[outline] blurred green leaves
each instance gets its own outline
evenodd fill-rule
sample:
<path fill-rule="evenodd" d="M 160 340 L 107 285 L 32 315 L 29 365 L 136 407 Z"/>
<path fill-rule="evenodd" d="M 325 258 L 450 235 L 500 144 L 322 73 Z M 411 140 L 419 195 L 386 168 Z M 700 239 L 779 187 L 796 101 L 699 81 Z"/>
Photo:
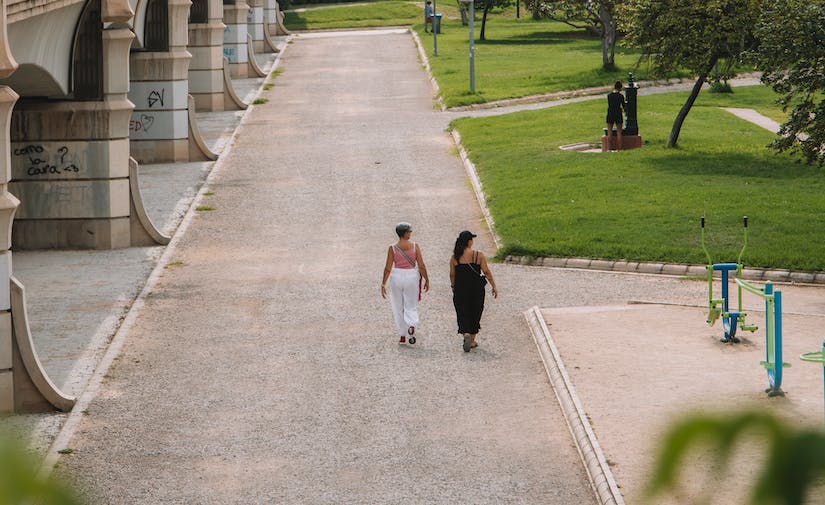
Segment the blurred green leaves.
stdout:
<path fill-rule="evenodd" d="M 0 435 L 0 505 L 77 505 L 81 503 L 65 485 L 52 479 L 45 478 L 38 476 L 38 466 L 36 460 L 18 443 L 6 436 Z"/>
<path fill-rule="evenodd" d="M 706 472 L 718 472 L 726 466 L 737 447 L 755 442 L 764 448 L 763 463 L 750 489 L 748 505 L 802 505 L 809 490 L 825 473 L 825 432 L 818 430 L 793 428 L 772 414 L 752 411 L 738 413 L 709 415 L 703 414 L 689 417 L 679 422 L 668 431 L 660 453 L 654 463 L 653 475 L 649 481 L 646 494 L 649 499 L 671 492 L 679 496 L 680 484 L 680 470 L 686 462 L 686 457 L 696 449 L 706 448 Z"/>

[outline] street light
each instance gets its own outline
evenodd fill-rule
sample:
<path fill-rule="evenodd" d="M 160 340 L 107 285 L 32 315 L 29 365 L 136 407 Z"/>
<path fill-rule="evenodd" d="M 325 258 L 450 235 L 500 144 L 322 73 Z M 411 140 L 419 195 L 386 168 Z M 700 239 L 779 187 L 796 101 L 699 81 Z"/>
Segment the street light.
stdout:
<path fill-rule="evenodd" d="M 474 59 L 474 0 L 460 0 L 462 3 L 469 4 L 469 49 L 470 71 L 470 90 L 473 95 L 475 92 Z"/>
<path fill-rule="evenodd" d="M 437 31 L 435 27 L 436 23 L 437 4 L 436 1 L 438 0 L 433 0 L 432 23 L 431 25 L 433 33 L 433 39 L 434 47 L 433 56 L 438 56 L 437 39 Z M 425 21 L 425 28 L 426 26 L 426 19 Z M 440 31 L 440 24 L 439 29 Z"/>

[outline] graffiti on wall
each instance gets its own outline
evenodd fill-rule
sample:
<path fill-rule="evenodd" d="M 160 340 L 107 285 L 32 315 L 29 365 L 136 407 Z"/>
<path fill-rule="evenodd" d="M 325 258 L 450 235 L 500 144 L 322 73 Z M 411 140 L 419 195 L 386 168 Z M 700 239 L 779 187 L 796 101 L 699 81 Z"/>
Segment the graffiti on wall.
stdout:
<path fill-rule="evenodd" d="M 26 146 L 14 149 L 12 155 L 22 160 L 23 165 L 29 165 L 26 169 L 26 174 L 31 177 L 46 175 L 54 175 L 77 174 L 80 170 L 78 166 L 74 163 L 75 157 L 65 145 L 58 148 L 54 154 L 50 153 L 48 149 L 42 145 L 38 144 L 31 144 Z"/>
<path fill-rule="evenodd" d="M 149 132 L 153 126 L 155 118 L 154 115 L 146 114 L 140 114 L 139 116 L 135 115 L 130 119 L 129 128 L 130 132 Z"/>
<path fill-rule="evenodd" d="M 163 108 L 165 104 L 165 89 L 161 89 L 160 91 L 156 90 L 151 90 L 148 95 L 147 99 L 147 103 L 149 108 L 153 108 L 158 103 L 160 108 Z"/>

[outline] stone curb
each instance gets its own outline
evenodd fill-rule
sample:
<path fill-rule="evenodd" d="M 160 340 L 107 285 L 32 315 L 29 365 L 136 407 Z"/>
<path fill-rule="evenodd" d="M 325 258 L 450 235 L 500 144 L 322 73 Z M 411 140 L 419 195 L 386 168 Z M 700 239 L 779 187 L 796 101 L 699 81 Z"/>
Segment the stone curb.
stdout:
<path fill-rule="evenodd" d="M 583 258 L 545 257 L 534 258 L 526 256 L 509 255 L 502 261 L 505 263 L 522 265 L 561 268 L 570 268 L 629 273 L 659 274 L 675 276 L 706 277 L 707 273 L 707 265 L 645 262 L 637 262 L 622 260 L 607 260 Z M 783 269 L 763 269 L 743 268 L 741 279 L 757 281 L 770 281 L 774 283 L 805 284 L 825 285 L 825 272 L 816 272 L 794 271 Z"/>
<path fill-rule="evenodd" d="M 446 111 L 447 109 L 440 95 L 440 89 L 436 80 L 432 74 L 427 55 L 422 42 L 417 33 L 412 28 L 408 28 L 408 31 L 411 35 L 417 47 L 420 59 L 427 73 L 434 92 L 436 102 L 442 112 Z"/>
<path fill-rule="evenodd" d="M 449 132 L 451 133 L 468 176 L 471 182 L 475 195 L 493 239 L 497 251 L 501 246 L 501 242 L 500 238 L 495 231 L 493 218 L 486 204 L 486 198 L 483 191 L 481 183 L 477 175 L 474 164 L 470 160 L 461 142 L 460 134 L 454 128 Z"/>
<path fill-rule="evenodd" d="M 486 203 L 486 199 L 481 184 L 474 166 L 462 144 L 459 133 L 454 129 L 449 129 L 468 177 L 470 180 L 478 203 L 486 222 L 488 228 L 493 239 L 496 251 L 500 249 L 501 243 L 500 237 L 496 234 L 494 226 L 494 221 Z M 427 56 L 420 39 L 415 31 L 411 29 L 409 31 L 415 42 L 419 52 L 419 56 L 426 71 L 436 96 L 436 101 L 442 112 L 447 110 L 439 94 L 439 87 L 437 82 L 431 72 Z"/>
<path fill-rule="evenodd" d="M 535 306 L 523 313 L 524 314 L 542 359 L 547 374 L 587 473 L 592 488 L 600 505 L 624 505 L 624 501 L 590 423 L 568 375 L 539 308 Z"/>

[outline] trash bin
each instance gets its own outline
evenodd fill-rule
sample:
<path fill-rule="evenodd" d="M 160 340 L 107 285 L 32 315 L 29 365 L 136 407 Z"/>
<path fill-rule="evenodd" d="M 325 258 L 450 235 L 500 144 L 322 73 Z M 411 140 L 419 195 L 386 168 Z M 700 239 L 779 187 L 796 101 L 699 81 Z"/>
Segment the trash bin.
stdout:
<path fill-rule="evenodd" d="M 442 15 L 441 13 L 436 13 L 433 17 L 433 26 L 432 28 L 434 33 L 439 34 L 441 33 L 440 27 Z"/>

